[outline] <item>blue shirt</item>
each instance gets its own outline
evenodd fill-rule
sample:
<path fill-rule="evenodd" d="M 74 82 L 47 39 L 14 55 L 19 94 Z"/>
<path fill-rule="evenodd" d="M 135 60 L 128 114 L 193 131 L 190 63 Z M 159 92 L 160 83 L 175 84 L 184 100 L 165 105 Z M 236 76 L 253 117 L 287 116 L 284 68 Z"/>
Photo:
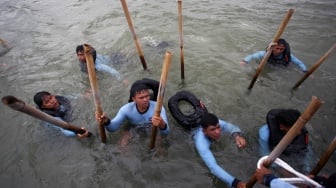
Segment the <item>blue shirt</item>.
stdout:
<path fill-rule="evenodd" d="M 293 185 L 278 178 L 274 179 L 273 179 L 270 184 L 270 188 L 297 188 L 297 187 Z"/>
<path fill-rule="evenodd" d="M 105 126 L 105 127 L 108 131 L 113 132 L 119 129 L 123 122 L 126 120 L 136 127 L 138 127 L 136 128 L 143 127 L 148 128 L 152 126 L 151 119 L 154 114 L 156 102 L 154 101 L 150 101 L 148 110 L 146 112 L 142 113 L 139 112 L 136 107 L 136 104 L 133 102 L 128 103 L 121 107 L 117 114 L 110 122 L 110 124 Z M 170 130 L 169 126 L 168 121 L 164 107 L 162 107 L 160 116 L 161 116 L 166 125 L 166 129 L 159 129 L 161 134 L 163 135 L 167 135 L 168 134 Z"/>
<path fill-rule="evenodd" d="M 257 61 L 261 61 L 266 54 L 266 51 L 260 51 L 249 55 L 244 58 L 244 62 L 248 63 L 253 60 Z M 298 58 L 291 54 L 291 56 L 290 61 L 296 65 L 304 72 L 308 71 L 307 70 L 307 69 L 304 63 L 298 59 Z M 282 53 L 281 55 L 280 55 L 275 58 L 279 58 L 279 59 L 283 57 Z"/>
<path fill-rule="evenodd" d="M 111 60 L 108 56 L 104 56 L 99 54 L 98 53 L 94 64 L 96 70 L 99 71 L 108 73 L 113 76 L 115 76 L 119 81 L 121 78 L 121 76 L 119 72 L 113 68 L 105 64 L 112 61 Z M 79 65 L 81 69 L 82 72 L 88 72 L 87 65 L 86 63 L 79 61 Z"/>
<path fill-rule="evenodd" d="M 222 181 L 226 183 L 231 187 L 232 184 L 235 178 L 218 165 L 214 156 L 210 149 L 211 143 L 212 145 L 213 140 L 206 136 L 203 131 L 201 125 L 195 132 L 193 137 L 195 144 L 195 146 L 200 156 L 205 163 L 208 168 L 209 168 L 210 172 Z M 236 132 L 241 132 L 241 130 L 236 126 L 223 120 L 219 120 L 219 124 L 221 129 L 221 134 L 226 133 L 224 132 L 232 134 Z"/>

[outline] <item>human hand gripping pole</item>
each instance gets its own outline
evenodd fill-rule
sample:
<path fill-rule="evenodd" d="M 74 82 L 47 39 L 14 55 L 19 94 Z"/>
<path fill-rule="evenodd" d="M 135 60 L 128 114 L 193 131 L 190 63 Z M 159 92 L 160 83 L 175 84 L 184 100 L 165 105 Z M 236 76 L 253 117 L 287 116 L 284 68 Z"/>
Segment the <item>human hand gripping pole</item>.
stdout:
<path fill-rule="evenodd" d="M 86 128 L 81 128 L 56 118 L 40 110 L 36 109 L 36 108 L 13 96 L 6 96 L 2 98 L 3 105 L 4 104 L 13 109 L 24 113 L 41 120 L 45 121 L 62 128 L 68 130 L 75 132 L 76 134 L 83 135 L 87 133 L 88 132 L 87 136 L 91 135 L 90 131 L 89 133 Z"/>
<path fill-rule="evenodd" d="M 277 43 L 280 37 L 288 23 L 290 19 L 294 12 L 294 9 L 289 9 L 287 13 L 279 27 L 274 37 L 273 38 L 271 43 Z M 253 77 L 248 88 L 248 89 L 252 89 L 254 84 L 257 79 L 263 68 L 270 56 L 272 52 L 272 49 L 268 49 L 267 52 L 258 66 L 254 76 Z"/>
<path fill-rule="evenodd" d="M 295 123 L 272 151 L 265 160 L 263 164 L 266 167 L 268 167 L 276 160 L 292 141 L 296 136 L 300 134 L 301 130 L 314 114 L 323 103 L 323 101 L 319 99 L 315 96 L 313 96 L 311 102 L 302 114 L 297 120 Z M 257 182 L 257 178 L 253 175 L 246 184 L 246 188 L 254 187 L 252 186 Z"/>
<path fill-rule="evenodd" d="M 92 48 L 90 45 L 86 44 L 84 44 L 84 52 L 86 60 L 89 76 L 90 83 L 94 100 L 95 106 L 95 110 L 99 117 L 103 113 L 100 100 L 98 93 L 98 86 L 96 78 L 94 63 L 94 62 L 92 55 L 92 51 L 91 53 Z M 102 143 L 106 143 L 106 136 L 105 129 L 103 121 L 98 121 L 98 124 L 99 132 Z"/>
<path fill-rule="evenodd" d="M 154 116 L 160 117 L 162 107 L 163 103 L 164 94 L 166 86 L 166 82 L 170 66 L 171 60 L 171 52 L 167 51 L 165 54 L 165 57 L 162 69 L 159 88 L 158 93 L 157 100 L 154 113 Z M 155 147 L 155 143 L 157 132 L 157 126 L 152 126 L 150 143 L 149 145 L 150 149 L 153 149 Z"/>

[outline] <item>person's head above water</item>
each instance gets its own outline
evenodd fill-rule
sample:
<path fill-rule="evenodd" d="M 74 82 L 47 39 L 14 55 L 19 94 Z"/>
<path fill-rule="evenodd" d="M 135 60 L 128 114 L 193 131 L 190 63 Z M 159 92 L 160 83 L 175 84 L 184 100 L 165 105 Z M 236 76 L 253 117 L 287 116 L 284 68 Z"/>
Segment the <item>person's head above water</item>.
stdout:
<path fill-rule="evenodd" d="M 82 45 L 78 45 L 76 48 L 76 53 L 79 61 L 82 62 L 86 62 L 84 50 L 84 46 Z M 92 50 L 92 55 L 94 62 L 96 61 L 96 57 L 97 55 L 96 51 L 92 46 L 91 52 Z"/>

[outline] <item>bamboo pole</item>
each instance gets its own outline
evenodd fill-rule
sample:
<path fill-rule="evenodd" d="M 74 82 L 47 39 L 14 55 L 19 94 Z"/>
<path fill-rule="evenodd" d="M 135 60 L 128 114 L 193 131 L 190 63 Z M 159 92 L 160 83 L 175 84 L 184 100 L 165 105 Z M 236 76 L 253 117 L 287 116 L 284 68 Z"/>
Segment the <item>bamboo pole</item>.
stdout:
<path fill-rule="evenodd" d="M 90 45 L 86 44 L 84 44 L 84 52 L 87 66 L 88 70 L 89 78 L 93 96 L 95 105 L 95 110 L 97 114 L 99 117 L 101 116 L 103 112 L 101 106 L 101 104 L 98 92 L 98 86 L 96 78 L 94 63 L 94 61 L 92 55 L 92 48 Z M 102 143 L 106 143 L 106 136 L 105 129 L 103 121 L 98 121 L 98 127 L 100 136 Z"/>
<path fill-rule="evenodd" d="M 291 128 L 281 140 L 273 150 L 268 156 L 263 163 L 264 167 L 269 167 L 275 160 L 283 152 L 292 141 L 295 137 L 301 133 L 301 130 L 314 114 L 323 103 L 323 101 L 314 96 L 313 96 L 311 102 L 302 114 Z M 254 174 L 246 184 L 246 187 L 249 188 L 253 187 L 253 186 L 257 181 L 257 180 Z"/>
<path fill-rule="evenodd" d="M 121 2 L 127 22 L 129 26 L 129 28 L 131 32 L 137 49 L 139 56 L 141 62 L 144 70 L 147 70 L 147 65 L 140 45 L 139 39 L 138 39 L 133 26 L 132 20 L 129 13 L 128 8 L 126 1 L 127 0 L 121 0 Z"/>
<path fill-rule="evenodd" d="M 272 43 L 277 43 L 279 39 L 286 27 L 290 19 L 294 12 L 294 9 L 289 9 L 287 13 L 279 27 L 277 31 L 272 40 Z M 252 79 L 248 88 L 248 89 L 252 89 L 254 84 L 257 79 L 263 68 L 270 56 L 272 52 L 272 48 L 271 48 L 269 49 L 268 49 L 265 55 L 262 60 L 259 64 L 255 73 L 255 74 Z"/>
<path fill-rule="evenodd" d="M 170 66 L 171 60 L 171 52 L 167 51 L 165 54 L 164 64 L 163 65 L 161 74 L 160 83 L 159 87 L 157 100 L 154 113 L 154 116 L 160 117 L 163 101 L 166 85 L 167 78 Z M 157 126 L 152 126 L 150 144 L 149 146 L 151 150 L 152 149 L 155 147 L 155 143 L 157 132 Z"/>
<path fill-rule="evenodd" d="M 325 152 L 323 154 L 320 158 L 318 162 L 311 172 L 309 174 L 316 176 L 325 165 L 328 161 L 331 156 L 336 149 L 336 136 L 335 136 L 331 143 L 329 145 Z"/>
<path fill-rule="evenodd" d="M 178 9 L 179 25 L 179 35 L 180 51 L 180 59 L 181 75 L 181 79 L 184 79 L 184 59 L 183 42 L 183 24 L 182 7 L 182 0 L 177 0 L 178 5 Z"/>
<path fill-rule="evenodd" d="M 77 134 L 84 134 L 86 131 L 83 129 L 69 123 L 56 118 L 40 110 L 36 109 L 36 108 L 13 96 L 6 96 L 2 98 L 2 102 L 6 105 L 14 110 L 22 112 L 36 118 L 50 123 L 54 125 L 70 131 L 74 132 Z M 91 133 L 88 134 L 91 135 Z"/>
<path fill-rule="evenodd" d="M 332 51 L 336 49 L 336 43 L 319 59 L 305 74 L 292 88 L 292 90 L 297 89 L 301 84 L 303 82 L 322 64 L 331 53 Z"/>

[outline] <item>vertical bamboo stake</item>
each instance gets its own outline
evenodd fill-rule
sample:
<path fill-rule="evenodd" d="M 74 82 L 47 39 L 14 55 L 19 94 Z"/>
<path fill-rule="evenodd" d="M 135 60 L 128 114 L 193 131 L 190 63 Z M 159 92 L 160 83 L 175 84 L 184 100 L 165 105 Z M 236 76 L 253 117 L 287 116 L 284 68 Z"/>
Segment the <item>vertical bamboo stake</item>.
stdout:
<path fill-rule="evenodd" d="M 121 0 L 121 2 L 124 12 L 126 18 L 129 26 L 129 28 L 131 32 L 137 49 L 142 65 L 145 71 L 146 69 L 147 71 L 147 65 L 141 48 L 139 40 L 137 37 L 135 32 L 134 29 L 131 17 L 130 16 L 128 9 L 128 7 L 125 0 Z"/>
<path fill-rule="evenodd" d="M 84 44 L 84 50 L 86 61 L 87 66 L 88 70 L 90 83 L 94 100 L 95 106 L 95 110 L 97 114 L 100 117 L 102 115 L 103 111 L 102 111 L 100 99 L 98 93 L 98 86 L 96 78 L 94 63 L 94 61 L 92 55 L 92 48 L 90 45 L 86 44 Z M 106 136 L 105 129 L 103 121 L 99 121 L 98 123 L 99 132 L 101 139 L 102 143 L 106 143 Z"/>
<path fill-rule="evenodd" d="M 179 24 L 179 35 L 180 51 L 180 55 L 181 71 L 181 79 L 184 79 L 184 59 L 183 42 L 183 25 L 182 8 L 182 0 L 177 0 L 178 4 L 178 8 Z"/>
<path fill-rule="evenodd" d="M 284 18 L 275 35 L 272 40 L 272 43 L 277 43 L 280 37 L 288 23 L 290 19 L 294 12 L 294 9 L 289 9 L 289 10 Z M 270 56 L 272 52 L 272 49 L 268 49 L 267 52 L 258 66 L 255 74 L 249 85 L 248 89 L 252 89 L 254 84 L 257 79 L 263 68 Z"/>
<path fill-rule="evenodd" d="M 167 51 L 165 54 L 164 64 L 163 65 L 161 74 L 160 83 L 159 87 L 157 100 L 154 113 L 154 116 L 160 117 L 161 111 L 162 108 L 164 95 L 166 86 L 166 82 L 170 66 L 171 60 L 171 52 Z M 155 147 L 155 143 L 157 132 L 157 128 L 156 126 L 152 126 L 151 136 L 149 148 L 152 149 Z"/>

